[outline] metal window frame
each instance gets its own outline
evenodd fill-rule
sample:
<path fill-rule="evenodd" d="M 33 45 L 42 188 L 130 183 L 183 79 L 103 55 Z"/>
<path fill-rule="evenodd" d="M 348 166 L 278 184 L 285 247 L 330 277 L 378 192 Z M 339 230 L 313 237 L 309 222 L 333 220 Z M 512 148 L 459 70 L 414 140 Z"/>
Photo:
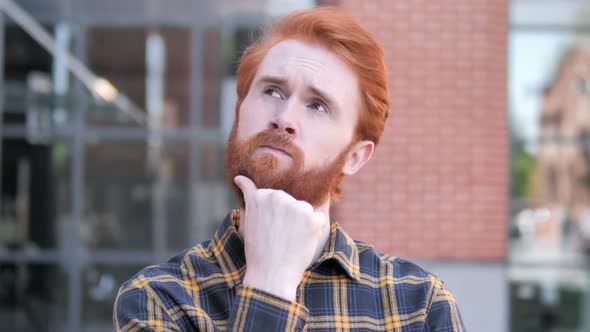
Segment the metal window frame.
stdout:
<path fill-rule="evenodd" d="M 65 332 L 83 331 L 83 274 L 86 266 L 96 264 L 126 266 L 148 265 L 161 262 L 177 252 L 167 248 L 165 239 L 156 238 L 162 234 L 154 234 L 153 240 L 160 243 L 151 250 L 87 250 L 82 247 L 80 230 L 83 213 L 83 194 L 85 190 L 85 166 L 88 141 L 98 141 L 144 142 L 150 134 L 148 128 L 125 128 L 113 126 L 96 126 L 87 124 L 87 110 L 91 107 L 85 87 L 77 80 L 72 80 L 71 85 L 73 108 L 80 111 L 72 113 L 73 119 L 71 126 L 56 129 L 53 138 L 64 142 L 71 147 L 72 155 L 69 165 L 71 171 L 68 175 L 71 180 L 69 184 L 70 215 L 66 232 L 68 249 L 44 249 L 33 253 L 23 250 L 14 252 L 0 251 L 0 262 L 9 262 L 21 264 L 49 264 L 63 267 L 67 275 L 66 289 L 67 293 Z M 89 28 L 103 25 L 120 27 L 141 26 L 175 26 L 189 29 L 190 48 L 189 99 L 189 124 L 185 127 L 160 132 L 164 140 L 188 143 L 188 154 L 189 162 L 186 204 L 186 238 L 182 239 L 188 247 L 195 242 L 194 231 L 207 235 L 209 229 L 196 202 L 202 201 L 198 188 L 201 172 L 201 150 L 204 144 L 225 144 L 222 128 L 204 128 L 201 120 L 203 116 L 202 104 L 203 76 L 203 63 L 204 32 L 207 27 L 216 26 L 224 33 L 240 24 L 261 24 L 269 18 L 263 14 L 247 17 L 236 15 L 220 18 L 213 15 L 206 15 L 212 4 L 205 1 L 190 1 L 191 19 L 166 17 L 162 18 L 145 16 L 123 21 L 116 19 L 105 21 L 93 17 L 87 11 L 87 1 L 72 2 L 65 0 L 58 0 L 62 12 L 56 12 L 55 17 L 41 13 L 41 17 L 35 16 L 40 22 L 54 24 L 63 20 L 72 26 L 73 55 L 83 61 L 87 61 L 87 32 Z M 0 98 L 0 139 L 11 138 L 27 138 L 26 126 L 5 125 L 1 122 L 4 103 Z M 3 59 L 3 28 L 6 23 L 0 13 L 0 64 Z M 169 227 L 163 220 L 153 222 L 160 222 L 152 227 L 160 230 Z M 0 92 L 4 81 L 3 76 L 4 72 L 0 70 Z M 0 149 L 0 162 L 3 153 Z"/>

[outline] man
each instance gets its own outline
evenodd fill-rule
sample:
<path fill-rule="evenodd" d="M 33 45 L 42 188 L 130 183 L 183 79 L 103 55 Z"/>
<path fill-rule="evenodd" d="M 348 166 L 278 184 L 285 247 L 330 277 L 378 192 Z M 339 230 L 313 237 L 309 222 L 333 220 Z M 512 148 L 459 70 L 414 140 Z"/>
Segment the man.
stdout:
<path fill-rule="evenodd" d="M 329 215 L 330 202 L 340 194 L 339 183 L 343 177 L 355 174 L 371 157 L 388 118 L 389 94 L 382 48 L 373 36 L 354 19 L 338 9 L 326 7 L 293 13 L 273 24 L 259 41 L 245 51 L 238 68 L 236 118 L 229 140 L 226 162 L 227 172 L 241 203 L 241 208 L 232 212 L 210 240 L 181 253 L 166 263 L 147 268 L 122 285 L 115 306 L 115 322 L 118 331 L 224 331 L 465 331 L 454 298 L 437 277 L 404 260 L 378 253 L 367 244 L 353 241 Z"/>

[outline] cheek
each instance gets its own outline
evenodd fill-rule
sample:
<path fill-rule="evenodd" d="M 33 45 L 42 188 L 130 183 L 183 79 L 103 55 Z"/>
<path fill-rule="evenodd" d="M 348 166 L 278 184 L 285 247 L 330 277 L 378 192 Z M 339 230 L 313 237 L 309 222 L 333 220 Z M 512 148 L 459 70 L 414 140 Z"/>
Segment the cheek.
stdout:
<path fill-rule="evenodd" d="M 319 128 L 314 128 L 313 136 L 308 145 L 310 153 L 310 158 L 312 157 L 311 153 L 313 153 L 313 159 L 321 163 L 330 163 L 346 149 L 350 144 L 353 138 L 354 130 L 351 123 L 343 123 L 341 121 L 332 125 L 324 125 Z"/>
<path fill-rule="evenodd" d="M 306 163 L 309 166 L 323 166 L 331 163 L 343 150 L 347 145 L 348 140 L 345 140 L 341 133 L 328 132 L 324 131 L 317 132 L 313 139 L 307 142 L 306 157 Z"/>
<path fill-rule="evenodd" d="M 241 117 L 237 128 L 237 137 L 238 141 L 244 141 L 250 137 L 254 131 L 251 127 L 251 124 L 246 117 Z"/>
<path fill-rule="evenodd" d="M 256 106 L 251 103 L 247 103 L 246 100 L 240 109 L 239 114 L 239 119 L 237 131 L 237 136 L 240 141 L 249 138 L 254 135 L 261 131 L 265 129 L 265 123 L 264 114 L 261 112 L 255 112 Z"/>

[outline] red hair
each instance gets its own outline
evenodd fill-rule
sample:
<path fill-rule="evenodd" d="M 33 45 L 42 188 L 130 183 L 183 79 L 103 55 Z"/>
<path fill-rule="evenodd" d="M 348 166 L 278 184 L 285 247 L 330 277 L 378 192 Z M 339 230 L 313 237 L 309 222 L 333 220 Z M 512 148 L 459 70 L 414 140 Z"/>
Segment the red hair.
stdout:
<path fill-rule="evenodd" d="M 241 58 L 237 72 L 237 85 L 238 105 L 244 100 L 250 88 L 261 62 L 271 48 L 280 42 L 287 39 L 295 39 L 321 45 L 338 56 L 351 67 L 357 76 L 360 85 L 361 105 L 354 141 L 369 140 L 377 144 L 383 131 L 385 122 L 389 114 L 389 104 L 390 100 L 383 49 L 375 36 L 363 27 L 354 17 L 335 7 L 318 7 L 312 9 L 295 12 L 270 25 L 264 32 L 261 38 L 245 50 Z"/>

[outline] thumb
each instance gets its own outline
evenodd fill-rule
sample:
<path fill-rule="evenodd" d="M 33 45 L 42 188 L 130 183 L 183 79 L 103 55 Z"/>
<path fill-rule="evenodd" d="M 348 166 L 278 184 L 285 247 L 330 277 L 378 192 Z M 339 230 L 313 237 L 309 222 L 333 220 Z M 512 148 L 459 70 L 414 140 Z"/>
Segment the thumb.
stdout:
<path fill-rule="evenodd" d="M 247 177 L 242 175 L 239 175 L 234 178 L 234 183 L 239 187 L 243 194 L 245 203 L 246 202 L 248 202 L 250 197 L 252 196 L 257 189 L 257 188 L 253 181 Z"/>

